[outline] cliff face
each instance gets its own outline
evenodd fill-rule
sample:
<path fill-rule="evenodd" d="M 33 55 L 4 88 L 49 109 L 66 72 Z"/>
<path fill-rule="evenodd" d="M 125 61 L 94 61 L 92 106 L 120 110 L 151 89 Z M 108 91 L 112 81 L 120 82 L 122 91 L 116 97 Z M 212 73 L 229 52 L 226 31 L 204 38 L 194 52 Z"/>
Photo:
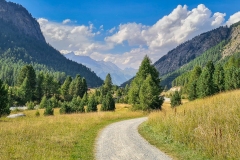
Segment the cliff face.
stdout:
<path fill-rule="evenodd" d="M 24 32 L 24 34 L 26 34 L 38 40 L 46 42 L 45 41 L 45 39 L 41 31 L 40 27 L 38 23 L 25 8 L 18 4 L 13 3 L 11 2 L 7 2 L 4 0 L 0 0 L 0 19 L 2 19 L 5 21 L 10 22 L 22 32 Z"/>
<path fill-rule="evenodd" d="M 157 61 L 156 61 L 154 65 L 160 73 L 160 75 L 164 75 L 173 71 L 180 68 L 180 67 L 189 62 L 207 50 L 216 45 L 222 41 L 228 38 L 230 30 L 229 28 L 225 27 L 220 27 L 218 28 L 213 30 L 202 34 L 180 45 L 174 49 L 170 51 L 164 56 Z"/>

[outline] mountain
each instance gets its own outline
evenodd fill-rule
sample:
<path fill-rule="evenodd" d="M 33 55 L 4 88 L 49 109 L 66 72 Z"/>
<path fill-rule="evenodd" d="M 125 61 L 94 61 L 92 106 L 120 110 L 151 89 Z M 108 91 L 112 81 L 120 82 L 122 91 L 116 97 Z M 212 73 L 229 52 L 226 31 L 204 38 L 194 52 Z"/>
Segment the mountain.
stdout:
<path fill-rule="evenodd" d="M 232 55 L 239 57 L 240 53 L 240 22 L 238 22 L 229 27 L 225 26 L 226 27 L 220 27 L 195 37 L 192 39 L 183 43 L 172 50 L 155 62 L 154 65 L 159 72 L 162 80 L 160 85 L 170 87 L 173 80 L 177 77 L 193 69 L 195 65 L 200 65 L 198 66 L 204 67 L 209 60 L 211 60 L 215 63 L 223 63 L 227 61 Z M 132 78 L 121 85 L 123 88 L 127 84 L 131 84 Z"/>
<path fill-rule="evenodd" d="M 64 56 L 69 59 L 78 63 L 82 64 L 86 66 L 96 73 L 98 76 L 104 80 L 105 79 L 107 74 L 110 73 L 111 75 L 112 80 L 113 84 L 119 85 L 136 75 L 136 70 L 131 68 L 127 68 L 123 70 L 119 68 L 114 64 L 111 62 L 100 61 L 96 61 L 87 56 L 84 56 L 76 55 L 72 52 L 70 53 L 64 55 Z"/>
<path fill-rule="evenodd" d="M 179 68 L 185 64 L 186 64 L 197 57 L 202 54 L 209 49 L 215 46 L 224 40 L 228 39 L 229 33 L 230 31 L 228 27 L 220 27 L 218 28 L 213 30 L 202 34 L 193 38 L 193 39 L 186 42 L 180 45 L 174 49 L 170 51 L 153 64 L 160 73 L 160 75 L 164 75 L 168 73 L 172 72 Z"/>
<path fill-rule="evenodd" d="M 41 31 L 38 23 L 25 8 L 20 5 L 11 2 L 7 2 L 4 0 L 0 0 L 0 61 L 1 59 L 0 66 L 1 71 L 0 78 L 5 81 L 12 85 L 16 80 L 16 75 L 23 65 L 28 64 L 32 64 L 35 70 L 39 72 L 40 71 L 48 72 L 56 75 L 55 77 L 70 75 L 70 76 L 74 77 L 78 74 L 86 78 L 87 83 L 89 87 L 94 87 L 102 85 L 103 81 L 93 72 L 88 68 L 81 64 L 71 61 L 66 58 L 58 51 L 48 44 L 47 44 L 43 35 Z"/>
<path fill-rule="evenodd" d="M 240 22 L 239 22 L 229 27 L 221 27 L 206 33 L 202 34 L 183 44 L 171 51 L 166 55 L 158 60 L 154 65 L 162 73 L 162 85 L 166 85 L 170 87 L 173 80 L 177 77 L 193 69 L 197 65 L 204 67 L 208 61 L 212 60 L 215 63 L 223 63 L 227 61 L 231 56 L 235 56 L 239 57 L 240 51 Z M 170 59 L 176 64 L 177 61 L 179 61 L 178 65 L 174 65 L 168 64 L 168 68 L 164 70 L 165 66 Z M 191 48 L 191 44 L 195 41 L 199 42 L 199 45 L 196 46 Z M 184 52 L 183 48 L 189 48 L 188 52 Z M 203 40 L 201 41 L 203 35 L 207 38 Z M 190 61 L 184 64 L 184 60 L 188 61 Z M 196 52 L 201 49 L 203 50 L 200 52 Z M 196 58 L 187 58 L 192 56 Z M 207 44 L 207 48 L 203 49 L 206 46 Z M 185 53 L 188 56 L 184 56 Z"/>

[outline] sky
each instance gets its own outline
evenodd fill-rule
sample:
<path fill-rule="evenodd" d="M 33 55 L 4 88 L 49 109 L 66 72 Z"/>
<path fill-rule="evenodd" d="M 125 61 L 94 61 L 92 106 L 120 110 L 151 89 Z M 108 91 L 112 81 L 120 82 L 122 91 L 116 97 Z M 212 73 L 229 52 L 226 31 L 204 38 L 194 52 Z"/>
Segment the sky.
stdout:
<path fill-rule="evenodd" d="M 89 56 L 93 59 L 113 62 L 122 69 L 129 68 L 138 68 L 144 56 L 148 55 L 151 59 L 153 63 L 173 49 L 182 43 L 200 34 L 221 26 L 231 25 L 236 22 L 240 21 L 240 0 L 193 0 L 169 0 L 165 1 L 159 0 L 91 0 L 73 0 L 69 1 L 49 0 L 36 0 L 32 1 L 26 0 L 11 0 L 11 1 L 22 5 L 31 13 L 33 17 L 37 19 L 47 42 L 63 54 L 73 52 L 77 55 Z"/>

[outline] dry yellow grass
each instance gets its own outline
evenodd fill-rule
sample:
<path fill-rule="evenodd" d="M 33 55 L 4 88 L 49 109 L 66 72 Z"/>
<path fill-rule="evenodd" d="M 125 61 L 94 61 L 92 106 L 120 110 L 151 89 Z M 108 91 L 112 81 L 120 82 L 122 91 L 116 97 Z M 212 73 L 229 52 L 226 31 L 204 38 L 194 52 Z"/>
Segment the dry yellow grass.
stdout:
<path fill-rule="evenodd" d="M 140 130 L 149 141 L 159 141 L 160 145 L 172 144 L 169 146 L 179 144 L 186 147 L 187 150 L 179 152 L 186 152 L 189 150 L 193 150 L 197 154 L 202 156 L 202 158 L 213 159 L 239 159 L 240 155 L 240 90 L 224 93 L 211 97 L 187 103 L 179 107 L 175 110 L 170 108 L 169 104 L 165 104 L 162 112 L 151 113 L 149 117 L 149 121 L 142 126 Z M 181 155 L 181 153 L 174 154 L 174 149 L 167 149 L 166 150 L 180 159 L 194 159 L 189 155 Z M 148 129 L 148 135 L 144 134 L 144 129 Z M 161 148 L 158 144 L 154 142 L 158 146 Z M 196 157 L 200 159 L 197 155 Z"/>
<path fill-rule="evenodd" d="M 116 107 L 116 112 L 104 112 L 80 114 L 62 115 L 59 114 L 59 109 L 55 109 L 54 116 L 44 117 L 43 114 L 43 110 L 40 110 L 41 117 L 35 117 L 35 111 L 23 111 L 28 116 L 21 118 L 12 119 L 2 118 L 0 120 L 0 160 L 19 159 L 29 159 L 33 160 L 46 159 L 50 160 L 53 159 L 93 159 L 94 146 L 94 142 L 98 132 L 106 125 L 114 121 L 130 118 L 143 116 L 141 112 L 131 112 L 124 107 L 127 105 L 117 104 Z"/>

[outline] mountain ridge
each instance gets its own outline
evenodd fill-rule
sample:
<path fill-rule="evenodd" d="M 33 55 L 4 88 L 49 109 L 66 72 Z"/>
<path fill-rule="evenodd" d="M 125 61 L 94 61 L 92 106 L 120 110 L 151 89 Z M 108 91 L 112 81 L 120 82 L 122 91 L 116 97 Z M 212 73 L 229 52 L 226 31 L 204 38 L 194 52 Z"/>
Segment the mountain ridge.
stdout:
<path fill-rule="evenodd" d="M 65 57 L 71 60 L 84 65 L 86 66 L 96 73 L 100 78 L 104 80 L 106 77 L 108 73 L 110 73 L 112 80 L 113 84 L 117 85 L 121 85 L 121 84 L 136 75 L 136 70 L 130 68 L 123 70 L 118 67 L 113 63 L 112 62 L 98 61 L 94 60 L 88 56 L 75 55 L 74 52 L 71 52 L 67 54 L 64 54 Z"/>
<path fill-rule="evenodd" d="M 9 77 L 13 77 L 14 71 L 13 64 L 32 64 L 36 65 L 35 68 L 41 66 L 39 69 L 49 70 L 53 72 L 63 72 L 70 76 L 74 77 L 78 74 L 85 78 L 89 87 L 93 87 L 102 86 L 103 82 L 95 73 L 85 66 L 72 61 L 65 58 L 61 53 L 51 46 L 47 44 L 43 36 L 38 23 L 27 11 L 27 10 L 20 5 L 2 0 L 0 2 L 4 6 L 1 6 L 0 17 L 4 17 L 5 14 L 10 16 L 4 18 L 0 18 L 0 53 L 1 59 L 5 60 L 12 63 L 7 63 L 3 62 L 0 65 L 1 68 L 8 68 Z M 27 26 L 19 26 L 15 24 L 19 21 L 19 22 L 24 21 L 23 22 L 27 21 L 30 22 L 25 25 Z M 13 11 L 15 13 L 12 15 L 17 15 L 17 18 L 10 15 Z M 29 32 L 24 32 L 26 28 L 30 28 Z M 14 68 L 16 69 L 20 69 L 18 68 L 23 66 L 18 66 Z M 9 65 L 8 67 L 2 66 L 3 65 Z M 7 9 L 2 7 L 7 7 Z M 42 35 L 43 39 L 42 37 L 38 35 Z M 19 62 L 24 62 L 22 63 L 17 63 Z M 23 18 L 24 20 L 20 19 Z"/>

